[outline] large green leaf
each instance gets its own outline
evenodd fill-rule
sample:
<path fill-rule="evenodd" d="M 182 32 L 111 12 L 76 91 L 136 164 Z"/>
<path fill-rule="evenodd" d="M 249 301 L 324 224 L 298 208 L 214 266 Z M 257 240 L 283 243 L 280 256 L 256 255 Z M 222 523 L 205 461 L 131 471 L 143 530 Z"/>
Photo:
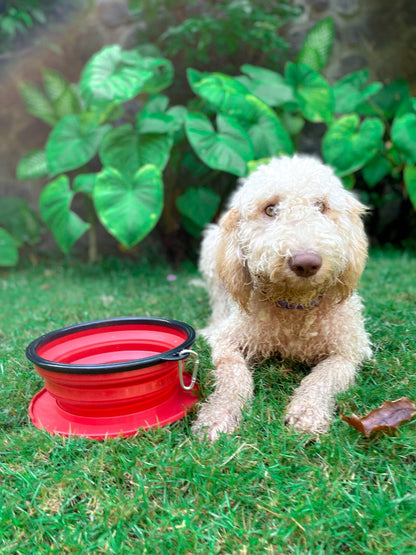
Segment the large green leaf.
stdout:
<path fill-rule="evenodd" d="M 135 97 L 143 88 L 148 80 L 153 77 L 153 69 L 144 67 L 142 57 L 135 51 L 123 51 L 119 45 L 104 47 L 88 61 L 81 74 L 80 85 L 81 94 L 88 104 L 113 102 L 111 101 L 123 102 Z"/>
<path fill-rule="evenodd" d="M 416 165 L 407 165 L 404 170 L 404 182 L 411 202 L 415 210 L 416 210 Z"/>
<path fill-rule="evenodd" d="M 157 133 L 161 134 L 168 133 L 173 134 L 174 143 L 183 138 L 185 118 L 188 110 L 183 106 L 175 106 L 168 109 L 169 99 L 163 95 L 154 95 L 147 101 L 137 116 L 136 125 L 137 129 L 140 134 L 152 134 Z"/>
<path fill-rule="evenodd" d="M 126 247 L 130 248 L 141 240 L 154 228 L 160 217 L 163 206 L 163 185 L 160 170 L 153 165 L 146 165 L 136 172 L 132 178 L 125 177 L 122 173 L 113 168 L 105 168 L 97 175 L 93 195 L 95 208 L 100 221 L 111 234 Z"/>
<path fill-rule="evenodd" d="M 24 156 L 20 160 L 17 167 L 16 173 L 18 178 L 23 180 L 28 179 L 36 179 L 48 175 L 49 171 L 46 158 L 46 154 L 45 150 L 41 149 L 37 149 L 29 152 Z"/>
<path fill-rule="evenodd" d="M 281 106 L 295 102 L 293 91 L 291 87 L 286 82 L 283 76 L 269 69 L 255 66 L 249 64 L 245 64 L 240 68 L 247 76 L 241 76 L 236 79 L 248 88 L 250 92 L 259 98 L 269 106 L 274 107 Z"/>
<path fill-rule="evenodd" d="M 15 266 L 18 261 L 18 252 L 15 241 L 11 235 L 4 229 L 0 228 L 0 266 L 7 267 Z"/>
<path fill-rule="evenodd" d="M 169 99 L 166 95 L 158 94 L 150 96 L 142 108 L 141 112 L 145 112 L 146 114 L 155 113 L 160 113 L 160 112 L 164 113 L 167 109 L 169 105 Z"/>
<path fill-rule="evenodd" d="M 236 119 L 230 116 L 220 115 L 217 116 L 217 124 L 218 132 L 216 132 L 211 122 L 204 114 L 198 113 L 188 113 L 186 120 L 186 131 L 188 139 L 196 153 L 206 165 L 212 168 L 222 170 L 243 177 L 246 173 L 246 163 L 253 158 L 254 152 L 250 137 Z"/>
<path fill-rule="evenodd" d="M 140 112 L 137 119 L 137 129 L 140 134 L 155 134 L 164 134 L 173 132 L 175 122 L 174 117 L 165 113 L 159 112 L 146 113 Z"/>
<path fill-rule="evenodd" d="M 174 69 L 172 63 L 168 60 L 164 58 L 143 57 L 140 63 L 141 71 L 146 70 L 151 71 L 151 77 L 147 79 L 141 92 L 152 94 L 158 93 L 159 91 L 163 90 L 172 84 L 174 75 Z"/>
<path fill-rule="evenodd" d="M 291 62 L 286 64 L 285 75 L 287 83 L 293 88 L 295 98 L 299 105 L 301 111 L 305 118 L 313 122 L 331 122 L 333 118 L 334 108 L 334 99 L 332 89 L 324 78 L 312 69 L 304 65 L 298 65 Z"/>
<path fill-rule="evenodd" d="M 167 134 L 139 134 L 134 130 L 130 124 L 125 124 L 110 131 L 105 137 L 102 143 L 99 154 L 103 165 L 115 168 L 126 175 L 133 175 L 141 167 L 147 164 L 151 164 L 163 170 L 169 159 L 170 150 L 174 141 L 171 136 Z"/>
<path fill-rule="evenodd" d="M 377 152 L 383 147 L 382 142 L 384 127 L 383 123 L 378 118 L 369 118 L 365 120 L 360 124 L 360 120 L 356 113 L 342 117 L 331 126 L 323 137 L 322 146 L 322 150 L 323 156 L 326 162 L 334 167 L 338 175 L 343 176 L 358 170 L 374 157 Z"/>
<path fill-rule="evenodd" d="M 384 86 L 379 82 L 370 83 L 367 87 L 369 72 L 366 68 L 359 71 L 348 74 L 337 82 L 333 87 L 335 102 L 335 113 L 346 113 L 355 111 L 358 106 L 372 97 Z"/>
<path fill-rule="evenodd" d="M 15 241 L 17 247 L 21 247 L 24 243 L 34 245 L 40 241 L 41 226 L 36 215 L 30 207 L 27 201 L 18 197 L 2 197 L 0 204 L 0 226 L 4 228 L 11 234 Z"/>
<path fill-rule="evenodd" d="M 410 88 L 408 82 L 403 79 L 397 79 L 388 85 L 381 88 L 379 92 L 373 96 L 366 102 L 357 108 L 357 112 L 362 115 L 379 116 L 381 112 L 386 119 L 391 119 L 399 115 L 403 106 L 404 106 L 411 110 L 411 97 Z"/>
<path fill-rule="evenodd" d="M 378 151 L 374 157 L 362 168 L 362 173 L 365 180 L 369 187 L 374 187 L 385 177 L 390 174 L 394 167 L 384 148 L 383 150 Z"/>
<path fill-rule="evenodd" d="M 416 163 L 416 115 L 412 113 L 409 113 L 395 119 L 392 126 L 391 137 L 394 145 L 404 159 L 406 163 L 412 164 Z"/>
<path fill-rule="evenodd" d="M 289 135 L 279 120 L 274 111 L 261 100 L 249 92 L 246 87 L 235 79 L 221 73 L 205 74 L 192 70 L 188 70 L 188 78 L 194 91 L 203 98 L 208 101 L 215 110 L 235 117 L 247 131 L 252 140 L 254 148 L 254 157 L 259 158 L 275 155 L 281 152 L 289 154 L 293 152 L 293 145 Z"/>
<path fill-rule="evenodd" d="M 292 141 L 287 131 L 280 121 L 276 114 L 265 104 L 259 99 L 253 96 L 250 99 L 250 103 L 256 115 L 255 120 L 245 125 L 254 147 L 254 158 L 256 159 L 274 156 L 283 153 L 288 154 L 292 154 L 294 149 Z"/>
<path fill-rule="evenodd" d="M 334 23 L 332 18 L 328 17 L 321 20 L 311 28 L 305 37 L 301 47 L 301 49 L 297 57 L 297 63 L 305 65 L 309 67 L 317 72 L 321 72 L 327 64 L 329 59 L 334 39 L 335 31 Z"/>
<path fill-rule="evenodd" d="M 182 216 L 182 223 L 184 228 L 192 235 L 198 237 L 206 224 L 212 221 L 222 198 L 216 193 L 210 189 L 203 187 L 195 188 L 191 187 L 182 195 L 176 200 L 176 205 Z"/>
<path fill-rule="evenodd" d="M 41 193 L 39 201 L 39 209 L 41 217 L 51 231 L 57 243 L 62 251 L 66 254 L 70 251 L 74 243 L 82 236 L 89 226 L 76 214 L 70 208 L 74 193 L 70 187 L 68 176 L 61 175 L 46 186 Z"/>
<path fill-rule="evenodd" d="M 250 91 L 241 83 L 235 79 L 227 75 L 220 73 L 202 73 L 191 68 L 187 70 L 188 80 L 193 91 L 199 96 L 208 102 L 211 107 L 215 110 L 235 116 L 240 116 L 246 119 L 251 120 L 255 119 L 255 112 L 252 108 L 247 100 L 247 96 L 251 96 Z"/>
<path fill-rule="evenodd" d="M 46 146 L 46 150 L 47 162 L 49 170 L 52 175 L 72 170 L 82 166 L 92 159 L 97 152 L 104 136 L 112 127 L 108 124 L 96 127 L 92 125 L 86 124 L 81 115 L 68 115 L 61 119 L 49 136 Z"/>

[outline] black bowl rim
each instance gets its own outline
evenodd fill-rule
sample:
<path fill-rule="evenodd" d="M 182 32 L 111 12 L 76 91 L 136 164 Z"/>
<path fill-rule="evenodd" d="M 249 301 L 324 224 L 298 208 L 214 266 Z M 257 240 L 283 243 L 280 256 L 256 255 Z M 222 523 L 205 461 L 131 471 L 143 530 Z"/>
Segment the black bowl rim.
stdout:
<path fill-rule="evenodd" d="M 192 326 L 182 321 L 161 318 L 139 317 L 121 317 L 108 319 L 92 321 L 73 325 L 49 332 L 32 341 L 26 348 L 26 357 L 37 367 L 53 372 L 71 374 L 103 374 L 124 372 L 151 366 L 170 361 L 178 361 L 186 358 L 190 355 L 181 351 L 186 350 L 195 342 L 196 333 Z M 51 361 L 36 354 L 38 348 L 53 340 L 81 331 L 116 325 L 132 324 L 132 323 L 162 326 L 186 332 L 188 336 L 182 344 L 160 354 L 138 359 L 115 363 L 89 365 L 81 364 L 68 364 Z"/>

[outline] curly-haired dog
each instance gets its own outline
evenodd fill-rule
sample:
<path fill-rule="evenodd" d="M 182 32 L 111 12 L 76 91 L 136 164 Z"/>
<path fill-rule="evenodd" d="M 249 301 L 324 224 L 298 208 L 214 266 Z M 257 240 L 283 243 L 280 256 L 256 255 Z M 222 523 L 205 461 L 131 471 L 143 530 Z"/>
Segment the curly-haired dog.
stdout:
<path fill-rule="evenodd" d="M 231 432 L 240 422 L 243 405 L 253 397 L 253 381 L 250 368 L 255 362 L 275 355 L 307 363 L 313 367 L 295 392 L 287 409 L 286 421 L 296 429 L 307 432 L 322 433 L 328 430 L 334 405 L 334 395 L 347 389 L 352 384 L 358 365 L 372 355 L 361 312 L 362 306 L 355 289 L 364 267 L 367 254 L 367 242 L 361 219 L 366 208 L 345 189 L 329 167 L 312 157 L 299 155 L 274 159 L 251 174 L 233 196 L 230 207 L 217 225 L 211 225 L 206 232 L 201 249 L 200 268 L 208 286 L 212 307 L 212 318 L 204 333 L 211 345 L 216 388 L 202 407 L 193 428 L 195 432 L 206 433 L 213 442 L 221 432 Z"/>

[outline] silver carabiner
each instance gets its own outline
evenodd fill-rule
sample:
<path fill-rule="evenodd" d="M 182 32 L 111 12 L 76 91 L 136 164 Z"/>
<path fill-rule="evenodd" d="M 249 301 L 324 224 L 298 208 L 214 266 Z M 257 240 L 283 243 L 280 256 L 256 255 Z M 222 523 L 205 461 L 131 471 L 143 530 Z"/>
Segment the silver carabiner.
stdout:
<path fill-rule="evenodd" d="M 179 362 L 179 378 L 181 386 L 185 390 L 192 390 L 196 382 L 197 378 L 198 369 L 199 363 L 199 359 L 198 355 L 195 351 L 191 350 L 183 349 L 179 354 L 179 356 L 186 355 L 192 355 L 195 357 L 191 377 L 191 381 L 189 385 L 185 385 L 183 377 L 184 369 L 185 366 L 183 357 Z"/>

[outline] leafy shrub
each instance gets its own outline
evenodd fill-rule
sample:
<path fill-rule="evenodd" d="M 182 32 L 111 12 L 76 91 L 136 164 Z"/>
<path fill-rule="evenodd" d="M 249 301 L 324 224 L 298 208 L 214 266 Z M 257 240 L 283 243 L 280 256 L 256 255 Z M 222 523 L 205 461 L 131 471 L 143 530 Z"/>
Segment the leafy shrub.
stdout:
<path fill-rule="evenodd" d="M 49 20 L 49 11 L 57 2 L 57 0 L 3 0 L 0 4 L 1 8 L 0 19 L 0 51 L 6 51 L 13 47 L 18 40 L 25 37 L 31 30 L 37 26 L 44 26 Z"/>
<path fill-rule="evenodd" d="M 173 68 L 170 62 L 163 58 L 142 57 L 136 50 L 124 51 L 118 46 L 109 46 L 94 55 L 85 66 L 78 84 L 74 86 L 68 83 L 63 76 L 54 71 L 45 70 L 43 76 L 43 90 L 31 84 L 22 83 L 20 89 L 29 112 L 53 127 L 44 148 L 29 152 L 19 163 L 16 173 L 20 179 L 30 179 L 47 176 L 53 178 L 42 191 L 39 202 L 40 215 L 52 232 L 62 252 L 68 253 L 76 241 L 89 229 L 91 233 L 90 258 L 96 258 L 94 226 L 94 211 L 105 228 L 127 249 L 140 241 L 157 223 L 163 208 L 163 193 L 162 172 L 168 161 L 171 148 L 177 139 L 176 131 L 180 129 L 184 107 L 168 107 L 168 98 L 157 94 L 172 83 Z M 75 194 L 83 194 L 87 207 L 88 221 L 84 221 L 70 208 Z M 123 105 L 140 94 L 144 104 L 135 117 L 130 117 Z"/>
<path fill-rule="evenodd" d="M 406 82 L 401 79 L 387 86 L 380 83 L 368 83 L 368 70 L 353 72 L 331 85 L 321 73 L 330 56 L 334 33 L 333 21 L 328 18 L 318 23 L 306 36 L 296 61 L 287 63 L 282 73 L 249 64 L 241 66 L 242 74 L 234 77 L 218 72 L 203 72 L 189 68 L 187 74 L 189 85 L 196 96 L 187 106 L 169 106 L 169 97 L 159 94 L 173 82 L 173 66 L 166 58 L 141 56 L 138 50 L 124 51 L 118 46 L 105 47 L 88 61 L 77 85 L 70 85 L 61 75 L 49 70 L 44 71 L 44 92 L 30 84 L 22 84 L 21 91 L 30 112 L 53 126 L 44 149 L 32 151 L 21 160 L 17 169 L 18 177 L 26 180 L 48 175 L 52 180 L 41 193 L 39 205 L 41 217 L 51 230 L 62 251 L 68 253 L 81 235 L 90 229 L 90 259 L 97 258 L 93 221 L 96 215 L 104 227 L 127 249 L 136 244 L 152 230 L 163 213 L 169 229 L 182 225 L 192 236 L 198 237 L 202 229 L 216 214 L 224 197 L 211 183 L 225 173 L 243 178 L 260 163 L 280 153 L 291 154 L 297 150 L 306 122 L 324 129 L 321 146 L 322 158 L 332 166 L 348 188 L 358 185 L 373 203 L 383 201 L 379 188 L 388 176 L 403 185 L 399 192 L 416 207 L 416 107 Z M 76 194 L 84 195 L 89 216 L 86 222 L 70 208 Z M 134 115 L 126 103 L 137 97 L 141 100 L 140 108 Z M 185 168 L 189 179 L 179 179 Z"/>
<path fill-rule="evenodd" d="M 287 41 L 277 33 L 281 27 L 301 13 L 301 8 L 293 5 L 292 0 L 282 0 L 271 2 L 267 0 L 205 0 L 201 2 L 197 0 L 130 0 L 129 4 L 133 15 L 140 21 L 153 22 L 140 33 L 139 41 L 146 40 L 157 45 L 166 57 L 175 59 L 175 68 L 179 60 L 184 65 L 210 66 L 214 60 L 216 66 L 230 69 L 236 66 L 241 58 L 241 51 L 245 52 L 247 61 L 276 65 L 282 63 L 287 49 Z"/>
<path fill-rule="evenodd" d="M 360 187 L 365 200 L 373 204 L 383 202 L 382 182 L 387 178 L 403 184 L 401 195 L 416 206 L 416 99 L 412 98 L 408 84 L 400 79 L 386 86 L 378 82 L 368 83 L 369 72 L 365 69 L 348 74 L 332 85 L 320 74 L 329 59 L 334 35 L 333 22 L 328 18 L 319 22 L 307 35 L 295 62 L 287 62 L 283 74 L 264 68 L 246 64 L 241 67 L 242 75 L 232 77 L 222 73 L 201 73 L 189 68 L 188 77 L 191 88 L 201 98 L 203 112 L 187 114 L 186 125 L 188 138 L 198 156 L 211 168 L 223 170 L 238 176 L 245 176 L 257 164 L 253 161 L 282 153 L 291 154 L 297 146 L 306 122 L 323 126 L 325 130 L 321 144 L 321 153 L 325 162 L 332 166 L 347 188 Z M 216 120 L 217 130 L 211 123 Z"/>

